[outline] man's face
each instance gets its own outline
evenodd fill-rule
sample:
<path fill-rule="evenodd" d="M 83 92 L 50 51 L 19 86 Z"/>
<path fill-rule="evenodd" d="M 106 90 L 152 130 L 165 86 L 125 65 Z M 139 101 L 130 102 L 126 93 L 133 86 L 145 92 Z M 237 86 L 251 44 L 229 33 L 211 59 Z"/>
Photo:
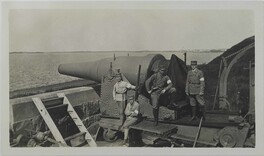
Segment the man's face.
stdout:
<path fill-rule="evenodd" d="M 159 71 L 163 76 L 165 73 L 165 69 L 160 69 Z"/>
<path fill-rule="evenodd" d="M 134 102 L 134 98 L 130 98 L 129 101 L 132 105 Z"/>
<path fill-rule="evenodd" d="M 192 70 L 196 69 L 197 65 L 191 65 Z"/>
<path fill-rule="evenodd" d="M 117 81 L 120 82 L 122 80 L 120 76 L 116 77 Z"/>

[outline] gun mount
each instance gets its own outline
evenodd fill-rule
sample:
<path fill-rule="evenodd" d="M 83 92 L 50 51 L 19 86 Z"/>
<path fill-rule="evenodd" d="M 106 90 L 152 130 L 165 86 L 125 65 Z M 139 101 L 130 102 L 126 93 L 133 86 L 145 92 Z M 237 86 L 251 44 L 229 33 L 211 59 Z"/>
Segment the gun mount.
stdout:
<path fill-rule="evenodd" d="M 101 82 L 101 101 L 102 105 L 101 111 L 107 111 L 109 115 L 118 115 L 113 112 L 117 112 L 113 108 L 115 105 L 111 95 L 112 93 L 112 87 L 116 81 L 114 78 L 117 71 L 120 70 L 123 75 L 123 78 L 132 84 L 139 86 L 139 101 L 146 104 L 144 111 L 150 113 L 147 113 L 149 117 L 152 117 L 151 109 L 151 105 L 149 103 L 149 95 L 146 91 L 144 85 L 146 79 L 150 77 L 153 73 L 157 72 L 160 64 L 167 65 L 167 74 L 171 79 L 173 84 L 177 89 L 176 102 L 182 102 L 179 104 L 187 105 L 185 91 L 184 92 L 185 87 L 187 72 L 187 68 L 184 62 L 177 57 L 176 55 L 172 55 L 171 60 L 166 60 L 165 57 L 159 54 L 151 54 L 144 56 L 124 56 L 113 58 L 108 58 L 92 62 L 77 63 L 67 64 L 61 64 L 58 69 L 59 73 L 63 74 L 91 80 L 98 82 Z M 170 97 L 161 97 L 161 102 L 163 106 L 167 107 L 168 102 Z M 174 114 L 173 110 L 167 110 L 173 113 L 165 112 L 160 114 Z M 138 68 L 139 64 L 142 67 L 140 73 L 138 73 Z"/>

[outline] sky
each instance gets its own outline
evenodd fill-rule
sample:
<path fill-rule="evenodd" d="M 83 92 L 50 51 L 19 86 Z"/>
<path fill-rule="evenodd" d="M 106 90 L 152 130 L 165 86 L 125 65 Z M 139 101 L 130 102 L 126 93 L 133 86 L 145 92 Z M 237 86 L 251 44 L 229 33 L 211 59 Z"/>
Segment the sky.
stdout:
<path fill-rule="evenodd" d="M 10 52 L 56 52 L 79 51 L 135 51 L 148 50 L 152 51 L 202 49 L 226 49 L 231 47 L 246 38 L 254 35 L 254 15 L 252 11 L 246 10 L 179 10 L 167 9 L 157 10 L 159 9 L 140 10 L 110 9 L 106 10 L 100 9 L 52 9 L 12 9 L 9 15 L 9 48 Z"/>

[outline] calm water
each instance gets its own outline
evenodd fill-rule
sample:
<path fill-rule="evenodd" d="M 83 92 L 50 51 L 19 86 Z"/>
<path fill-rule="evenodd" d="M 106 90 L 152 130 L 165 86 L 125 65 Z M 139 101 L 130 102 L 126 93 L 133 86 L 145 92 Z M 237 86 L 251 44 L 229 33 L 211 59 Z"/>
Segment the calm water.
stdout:
<path fill-rule="evenodd" d="M 114 53 L 109 52 L 109 53 L 102 52 L 98 53 L 97 51 L 93 53 L 16 53 L 10 54 L 10 91 L 27 88 L 43 86 L 53 84 L 70 81 L 78 79 L 74 77 L 62 75 L 58 73 L 58 65 L 64 63 L 69 63 L 89 61 L 93 61 L 98 60 L 104 58 L 113 57 Z M 197 53 L 191 52 L 187 54 L 187 61 L 190 62 L 190 60 L 195 59 L 200 63 L 207 63 L 216 57 L 222 54 L 222 52 L 216 53 Z M 183 53 L 178 52 L 174 53 L 170 52 L 164 52 L 163 55 L 169 60 L 172 54 L 176 54 L 179 58 L 184 59 Z M 132 56 L 144 56 L 154 52 L 146 52 L 136 53 L 130 52 L 129 55 Z M 115 53 L 116 56 L 127 56 L 128 53 Z"/>

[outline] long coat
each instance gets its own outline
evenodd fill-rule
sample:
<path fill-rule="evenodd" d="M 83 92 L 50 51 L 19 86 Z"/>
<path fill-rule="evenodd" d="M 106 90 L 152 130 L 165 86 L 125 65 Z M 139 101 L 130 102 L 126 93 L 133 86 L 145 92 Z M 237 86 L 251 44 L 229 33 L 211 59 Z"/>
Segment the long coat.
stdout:
<path fill-rule="evenodd" d="M 189 71 L 187 77 L 186 83 L 185 92 L 191 95 L 204 94 L 204 88 L 205 86 L 203 72 L 201 70 L 197 69 L 196 70 L 192 71 L 194 70 Z"/>

